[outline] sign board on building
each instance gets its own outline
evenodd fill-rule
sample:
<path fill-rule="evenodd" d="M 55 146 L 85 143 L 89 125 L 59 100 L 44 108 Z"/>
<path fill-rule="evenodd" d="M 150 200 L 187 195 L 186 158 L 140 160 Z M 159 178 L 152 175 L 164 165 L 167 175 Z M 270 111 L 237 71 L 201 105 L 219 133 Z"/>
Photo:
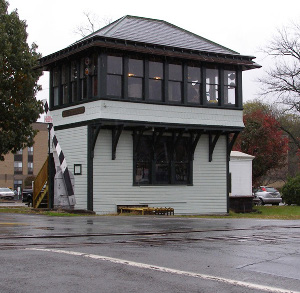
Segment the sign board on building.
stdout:
<path fill-rule="evenodd" d="M 47 123 L 53 123 L 53 121 L 52 116 L 48 115 L 44 116 L 44 122 Z"/>

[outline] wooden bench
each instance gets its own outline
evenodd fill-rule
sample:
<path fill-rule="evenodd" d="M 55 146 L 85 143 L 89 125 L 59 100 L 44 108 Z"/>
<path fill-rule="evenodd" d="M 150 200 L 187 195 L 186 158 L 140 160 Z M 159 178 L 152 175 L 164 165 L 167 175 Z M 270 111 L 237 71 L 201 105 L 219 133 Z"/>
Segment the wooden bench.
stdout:
<path fill-rule="evenodd" d="M 142 214 L 143 215 L 174 215 L 174 208 L 166 207 L 120 207 L 120 213 L 126 213 L 137 212 Z"/>

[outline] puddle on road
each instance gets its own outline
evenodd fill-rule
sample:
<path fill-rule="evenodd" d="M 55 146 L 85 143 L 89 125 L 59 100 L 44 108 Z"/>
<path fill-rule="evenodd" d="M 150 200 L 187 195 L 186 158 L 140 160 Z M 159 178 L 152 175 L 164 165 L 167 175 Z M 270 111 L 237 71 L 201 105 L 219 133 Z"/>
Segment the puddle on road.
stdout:
<path fill-rule="evenodd" d="M 54 227 L 36 227 L 36 229 L 47 230 L 54 230 Z"/>

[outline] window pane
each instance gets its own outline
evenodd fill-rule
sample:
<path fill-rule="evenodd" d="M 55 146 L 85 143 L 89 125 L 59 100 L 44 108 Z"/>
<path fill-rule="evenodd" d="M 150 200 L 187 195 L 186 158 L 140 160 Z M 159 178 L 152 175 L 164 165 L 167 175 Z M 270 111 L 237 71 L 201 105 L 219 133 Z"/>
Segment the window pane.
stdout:
<path fill-rule="evenodd" d="M 63 104 L 67 104 L 69 101 L 69 90 L 68 85 L 63 85 Z"/>
<path fill-rule="evenodd" d="M 77 99 L 77 82 L 72 82 L 72 101 L 76 101 Z"/>
<path fill-rule="evenodd" d="M 128 97 L 133 98 L 142 98 L 143 94 L 143 82 L 142 78 L 129 77 L 128 80 Z"/>
<path fill-rule="evenodd" d="M 169 88 L 168 86 L 169 94 L 169 101 L 180 102 L 181 102 L 182 96 L 182 86 L 181 82 L 169 81 Z"/>
<path fill-rule="evenodd" d="M 154 100 L 161 101 L 162 99 L 162 80 L 149 79 L 149 99 Z"/>
<path fill-rule="evenodd" d="M 192 83 L 188 83 L 188 102 L 192 103 L 196 103 L 199 104 L 200 102 L 200 84 L 198 83 L 194 84 Z"/>
<path fill-rule="evenodd" d="M 169 79 L 171 80 L 182 81 L 182 67 L 181 65 L 173 64 L 169 64 Z"/>
<path fill-rule="evenodd" d="M 57 68 L 54 68 L 53 73 L 53 86 L 56 87 L 59 85 L 59 68 L 55 67 Z"/>
<path fill-rule="evenodd" d="M 29 147 L 28 148 L 28 155 L 33 155 L 33 146 Z"/>
<path fill-rule="evenodd" d="M 98 79 L 97 75 L 95 76 L 93 76 L 92 82 L 93 96 L 97 96 L 98 94 Z"/>
<path fill-rule="evenodd" d="M 224 103 L 226 104 L 230 104 L 234 105 L 235 103 L 235 87 L 228 86 L 224 86 Z"/>
<path fill-rule="evenodd" d="M 156 182 L 162 184 L 168 184 L 169 182 L 169 165 L 167 164 L 162 164 L 158 163 L 157 165 L 156 163 L 156 171 L 155 169 L 156 175 Z"/>
<path fill-rule="evenodd" d="M 159 79 L 163 79 L 163 63 L 159 62 L 154 62 L 150 61 L 149 64 L 149 76 L 150 78 Z"/>
<path fill-rule="evenodd" d="M 114 56 L 107 56 L 107 73 L 114 74 L 119 74 L 121 75 L 123 71 L 122 61 L 122 57 Z"/>
<path fill-rule="evenodd" d="M 59 103 L 59 89 L 60 88 L 57 87 L 53 88 L 54 96 L 54 103 L 53 101 L 54 106 L 57 106 Z"/>
<path fill-rule="evenodd" d="M 132 76 L 143 77 L 144 75 L 143 60 L 131 59 L 129 59 L 129 63 L 128 64 L 129 68 L 128 75 L 130 77 Z"/>
<path fill-rule="evenodd" d="M 116 96 L 121 97 L 122 81 L 121 76 L 113 75 L 107 75 L 107 95 L 114 96 Z"/>
<path fill-rule="evenodd" d="M 206 87 L 206 95 L 208 103 L 215 104 L 219 103 L 218 102 L 218 85 L 213 85 L 207 84 Z"/>
<path fill-rule="evenodd" d="M 224 73 L 224 83 L 225 85 L 236 86 L 236 75 L 235 71 L 231 71 L 225 70 Z"/>
<path fill-rule="evenodd" d="M 87 78 L 85 78 L 81 80 L 81 99 L 86 99 L 87 97 Z"/>
<path fill-rule="evenodd" d="M 188 162 L 188 146 L 189 148 L 188 139 L 186 138 L 182 138 L 177 145 L 175 151 L 175 155 L 176 162 Z"/>
<path fill-rule="evenodd" d="M 216 84 L 220 83 L 218 81 L 219 78 L 218 77 L 218 69 L 206 69 L 206 83 L 209 84 Z"/>
<path fill-rule="evenodd" d="M 32 162 L 28 162 L 28 174 L 33 174 L 33 163 Z"/>
<path fill-rule="evenodd" d="M 22 174 L 22 162 L 14 162 L 14 174 Z"/>
<path fill-rule="evenodd" d="M 72 61 L 71 64 L 71 81 L 76 81 L 77 79 L 77 65 L 75 61 Z"/>
<path fill-rule="evenodd" d="M 201 72 L 199 67 L 190 67 L 189 65 L 188 70 L 188 82 L 199 83 L 201 82 Z"/>
<path fill-rule="evenodd" d="M 187 183 L 188 181 L 188 163 L 175 163 L 175 182 L 180 183 Z"/>
<path fill-rule="evenodd" d="M 136 167 L 136 175 L 135 182 L 138 183 L 150 183 L 150 162 L 137 162 Z"/>

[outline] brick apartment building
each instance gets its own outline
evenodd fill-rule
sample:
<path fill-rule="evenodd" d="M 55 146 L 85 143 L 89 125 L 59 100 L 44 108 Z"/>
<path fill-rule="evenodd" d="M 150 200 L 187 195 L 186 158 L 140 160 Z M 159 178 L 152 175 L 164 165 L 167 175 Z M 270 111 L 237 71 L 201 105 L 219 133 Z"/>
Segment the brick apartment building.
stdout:
<path fill-rule="evenodd" d="M 48 149 L 48 131 L 46 123 L 37 122 L 33 124 L 33 128 L 39 131 L 35 137 L 35 144 L 31 147 L 25 148 L 21 150 L 15 154 L 10 153 L 6 155 L 4 161 L 0 161 L 0 187 L 8 187 L 13 189 L 17 189 L 18 187 L 25 188 L 25 179 L 29 176 L 36 176 L 40 170 L 44 163 L 47 157 Z"/>

